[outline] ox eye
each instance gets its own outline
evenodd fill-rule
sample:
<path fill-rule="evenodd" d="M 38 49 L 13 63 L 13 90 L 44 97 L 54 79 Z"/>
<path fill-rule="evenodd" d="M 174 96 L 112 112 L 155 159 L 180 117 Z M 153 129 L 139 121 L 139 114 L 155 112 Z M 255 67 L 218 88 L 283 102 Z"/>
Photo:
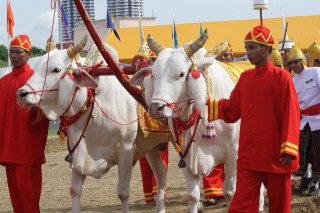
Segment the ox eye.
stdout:
<path fill-rule="evenodd" d="M 180 72 L 179 78 L 181 78 L 185 76 L 185 73 L 183 71 L 181 74 Z"/>
<path fill-rule="evenodd" d="M 56 68 L 51 72 L 55 73 L 59 73 L 61 70 L 62 69 Z"/>

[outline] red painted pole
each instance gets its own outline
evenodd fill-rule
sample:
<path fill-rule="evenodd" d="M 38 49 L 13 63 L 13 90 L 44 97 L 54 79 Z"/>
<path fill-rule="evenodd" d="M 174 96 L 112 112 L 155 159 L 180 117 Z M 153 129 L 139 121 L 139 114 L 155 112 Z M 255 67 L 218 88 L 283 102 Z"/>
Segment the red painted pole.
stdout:
<path fill-rule="evenodd" d="M 100 38 L 95 29 L 91 20 L 82 4 L 81 0 L 74 0 L 74 2 L 87 28 L 92 38 L 99 50 L 101 54 L 112 70 L 117 78 L 124 87 L 138 102 L 140 104 L 147 110 L 147 106 L 145 101 L 142 96 L 141 91 L 135 87 L 130 86 L 129 83 L 130 78 L 128 76 L 112 58 L 104 46 Z"/>

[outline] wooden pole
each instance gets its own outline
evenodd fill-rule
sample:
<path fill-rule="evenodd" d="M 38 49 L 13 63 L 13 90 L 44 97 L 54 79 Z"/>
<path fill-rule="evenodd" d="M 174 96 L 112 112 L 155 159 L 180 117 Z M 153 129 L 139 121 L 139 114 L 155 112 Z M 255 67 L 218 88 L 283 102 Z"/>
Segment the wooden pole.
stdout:
<path fill-rule="evenodd" d="M 263 9 L 259 9 L 260 11 L 260 24 L 262 27 L 263 23 L 262 10 Z"/>
<path fill-rule="evenodd" d="M 147 110 L 148 108 L 146 103 L 139 89 L 135 87 L 132 87 L 129 83 L 130 78 L 128 76 L 112 58 L 103 44 L 93 25 L 93 24 L 82 3 L 81 0 L 74 0 L 74 2 L 87 28 L 87 29 L 100 52 L 103 57 L 110 67 L 114 73 L 116 77 L 123 86 L 138 102 L 140 104 Z"/>
<path fill-rule="evenodd" d="M 286 42 L 286 36 L 287 32 L 288 22 L 286 22 L 285 31 L 283 37 L 283 41 L 281 49 L 282 54 L 284 50 L 285 40 Z"/>

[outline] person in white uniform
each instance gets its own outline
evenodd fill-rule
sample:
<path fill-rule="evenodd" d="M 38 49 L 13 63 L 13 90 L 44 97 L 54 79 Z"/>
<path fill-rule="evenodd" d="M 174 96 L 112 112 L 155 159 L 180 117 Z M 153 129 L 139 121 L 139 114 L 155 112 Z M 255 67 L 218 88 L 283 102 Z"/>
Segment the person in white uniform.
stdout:
<path fill-rule="evenodd" d="M 294 46 L 289 51 L 288 61 L 289 69 L 295 73 L 293 80 L 296 90 L 298 96 L 301 113 L 300 130 L 300 141 L 299 145 L 300 163 L 300 168 L 295 174 L 302 176 L 305 174 L 309 162 L 312 166 L 312 180 L 310 188 L 307 195 L 312 196 L 318 195 L 319 182 L 320 178 L 320 67 L 307 67 L 305 56 L 301 50 Z"/>

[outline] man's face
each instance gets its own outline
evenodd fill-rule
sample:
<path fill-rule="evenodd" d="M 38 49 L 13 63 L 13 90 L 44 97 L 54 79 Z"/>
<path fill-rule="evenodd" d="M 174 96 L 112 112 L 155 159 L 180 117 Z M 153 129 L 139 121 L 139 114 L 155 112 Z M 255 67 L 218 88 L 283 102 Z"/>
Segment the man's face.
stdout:
<path fill-rule="evenodd" d="M 217 55 L 215 59 L 219 61 L 226 62 L 231 62 L 233 61 L 233 57 L 231 53 L 228 51 L 223 52 L 225 53 L 219 54 L 218 57 Z"/>
<path fill-rule="evenodd" d="M 313 65 L 313 67 L 320 67 L 320 59 L 315 59 Z"/>
<path fill-rule="evenodd" d="M 27 62 L 31 54 L 32 53 L 28 52 L 21 48 L 15 47 L 13 47 L 9 49 L 9 57 L 11 62 L 14 69 L 17 69 L 25 65 Z"/>
<path fill-rule="evenodd" d="M 287 48 L 286 50 L 285 48 L 281 54 L 283 61 L 284 64 L 287 65 L 288 59 L 290 48 Z"/>
<path fill-rule="evenodd" d="M 293 60 L 288 63 L 288 66 L 290 67 L 290 71 L 291 69 L 294 73 L 299 74 L 303 71 L 304 67 L 303 68 L 302 60 L 300 59 L 295 59 L 297 60 Z"/>
<path fill-rule="evenodd" d="M 268 46 L 263 45 L 253 42 L 245 42 L 245 47 L 247 56 L 251 64 L 253 64 L 259 67 L 263 66 L 268 62 L 269 48 Z"/>

